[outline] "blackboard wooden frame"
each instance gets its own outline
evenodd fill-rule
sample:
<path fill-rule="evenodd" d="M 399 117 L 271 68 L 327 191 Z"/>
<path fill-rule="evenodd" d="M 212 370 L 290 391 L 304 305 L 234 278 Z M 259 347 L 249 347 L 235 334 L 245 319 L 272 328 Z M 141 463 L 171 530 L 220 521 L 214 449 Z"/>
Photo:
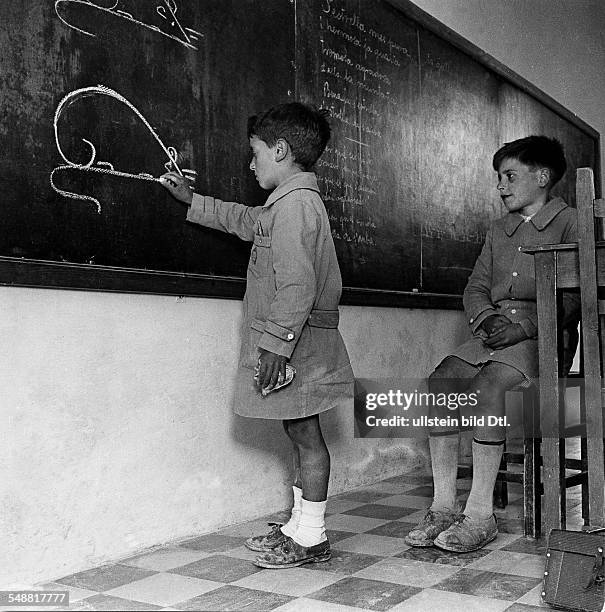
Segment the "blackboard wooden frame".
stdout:
<path fill-rule="evenodd" d="M 169 295 L 232 299 L 242 299 L 245 289 L 245 278 L 217 276 L 60 262 L 9 257 L 0 257 L 0 285 L 10 286 Z M 404 15 L 486 67 L 545 106 L 582 131 L 594 141 L 595 177 L 599 198 L 601 181 L 600 154 L 600 135 L 596 130 L 537 87 L 415 5 L 409 0 L 385 0 Z M 344 287 L 342 303 L 349 305 L 449 309 L 462 309 L 461 295 L 395 291 Z"/>

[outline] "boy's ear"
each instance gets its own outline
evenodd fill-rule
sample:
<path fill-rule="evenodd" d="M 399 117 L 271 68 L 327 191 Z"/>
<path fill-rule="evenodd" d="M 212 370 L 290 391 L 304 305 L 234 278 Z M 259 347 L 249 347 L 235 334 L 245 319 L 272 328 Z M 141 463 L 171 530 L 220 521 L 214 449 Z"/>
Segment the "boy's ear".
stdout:
<path fill-rule="evenodd" d="M 538 183 L 540 187 L 546 187 L 550 183 L 551 177 L 551 170 L 548 168 L 540 168 L 538 176 Z"/>
<path fill-rule="evenodd" d="M 287 156 L 289 151 L 289 146 L 286 140 L 282 138 L 278 138 L 275 147 L 275 161 L 280 162 L 284 160 Z"/>

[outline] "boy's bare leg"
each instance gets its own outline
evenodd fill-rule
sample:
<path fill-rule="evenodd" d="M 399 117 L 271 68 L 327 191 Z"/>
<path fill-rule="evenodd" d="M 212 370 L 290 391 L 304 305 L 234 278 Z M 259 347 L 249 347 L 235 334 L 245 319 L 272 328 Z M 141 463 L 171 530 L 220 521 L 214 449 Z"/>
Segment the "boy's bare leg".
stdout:
<path fill-rule="evenodd" d="M 292 444 L 292 453 L 293 483 L 292 487 L 293 493 L 293 504 L 290 517 L 287 523 L 280 528 L 282 533 L 290 537 L 295 535 L 300 520 L 302 501 L 302 484 L 299 452 L 297 444 L 291 438 L 289 430 L 289 420 L 283 420 L 283 426 L 285 432 L 291 440 Z"/>
<path fill-rule="evenodd" d="M 330 470 L 330 456 L 320 428 L 319 414 L 308 417 L 290 420 L 288 424 L 288 433 L 298 452 L 301 481 L 304 499 L 309 501 L 318 502 L 326 500 Z"/>
<path fill-rule="evenodd" d="M 312 562 L 316 563 L 329 560 L 331 555 L 330 547 L 325 531 L 325 514 L 330 465 L 330 456 L 321 431 L 318 414 L 313 416 L 288 421 L 286 431 L 298 451 L 302 488 L 301 510 L 300 517 L 295 533 L 287 537 L 285 542 L 279 545 L 275 549 L 256 558 L 254 562 L 257 566 L 276 569 L 293 567 Z"/>
<path fill-rule="evenodd" d="M 291 439 L 292 445 L 293 489 L 293 504 L 289 520 L 283 525 L 276 523 L 269 523 L 270 529 L 268 533 L 248 538 L 245 543 L 246 547 L 257 552 L 267 552 L 273 550 L 286 539 L 285 536 L 292 537 L 296 532 L 300 520 L 302 500 L 302 485 L 300 467 L 300 459 L 297 444 Z M 290 439 L 289 426 L 290 420 L 283 420 L 282 422 L 285 433 Z"/>
<path fill-rule="evenodd" d="M 301 471 L 300 464 L 300 459 L 298 447 L 291 439 L 293 451 L 292 452 L 293 474 L 293 486 L 302 489 Z M 287 436 L 290 438 L 289 427 L 290 420 L 283 420 L 283 426 L 284 430 Z"/>
<path fill-rule="evenodd" d="M 288 434 L 298 451 L 302 489 L 301 510 L 297 528 L 295 532 L 291 537 L 299 545 L 306 548 L 312 547 L 326 541 L 325 528 L 325 513 L 330 467 L 330 456 L 322 434 L 318 414 L 308 417 L 290 420 L 288 424 Z"/>

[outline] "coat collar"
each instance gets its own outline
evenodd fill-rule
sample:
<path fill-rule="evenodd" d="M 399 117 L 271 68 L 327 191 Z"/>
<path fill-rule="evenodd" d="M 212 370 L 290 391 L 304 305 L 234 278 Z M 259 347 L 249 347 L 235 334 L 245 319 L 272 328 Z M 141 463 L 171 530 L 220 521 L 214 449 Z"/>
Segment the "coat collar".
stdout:
<path fill-rule="evenodd" d="M 293 175 L 276 187 L 273 192 L 272 191 L 263 207 L 268 207 L 272 205 L 277 201 L 292 191 L 299 189 L 307 189 L 315 191 L 319 193 L 319 189 L 315 173 L 311 172 L 300 172 Z"/>
<path fill-rule="evenodd" d="M 531 219 L 530 223 L 532 223 L 537 230 L 541 231 L 550 224 L 550 223 L 567 205 L 561 198 L 555 197 L 547 202 Z M 505 216 L 505 231 L 508 236 L 512 236 L 524 220 L 518 212 L 510 213 Z"/>

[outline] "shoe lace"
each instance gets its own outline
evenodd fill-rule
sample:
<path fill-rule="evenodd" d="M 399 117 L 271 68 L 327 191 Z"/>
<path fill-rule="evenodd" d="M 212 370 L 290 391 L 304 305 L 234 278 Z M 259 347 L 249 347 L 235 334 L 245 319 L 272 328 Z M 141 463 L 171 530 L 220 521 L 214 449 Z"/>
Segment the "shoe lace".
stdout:
<path fill-rule="evenodd" d="M 464 522 L 464 520 L 468 517 L 462 512 L 461 512 L 457 514 L 456 515 L 454 519 L 454 524 L 460 524 Z"/>
<path fill-rule="evenodd" d="M 429 508 L 426 513 L 424 519 L 424 521 L 428 522 L 432 522 L 434 520 L 435 516 L 435 514 L 433 510 Z"/>
<path fill-rule="evenodd" d="M 294 542 L 289 537 L 285 537 L 287 538 L 280 544 L 278 546 L 275 550 L 275 552 L 281 552 L 287 554 L 294 552 L 293 546 L 292 545 Z"/>
<path fill-rule="evenodd" d="M 424 520 L 428 522 L 433 522 L 436 517 L 436 513 L 433 509 L 429 508 L 425 515 Z M 454 522 L 462 522 L 466 516 L 461 512 L 459 512 L 454 515 Z"/>

